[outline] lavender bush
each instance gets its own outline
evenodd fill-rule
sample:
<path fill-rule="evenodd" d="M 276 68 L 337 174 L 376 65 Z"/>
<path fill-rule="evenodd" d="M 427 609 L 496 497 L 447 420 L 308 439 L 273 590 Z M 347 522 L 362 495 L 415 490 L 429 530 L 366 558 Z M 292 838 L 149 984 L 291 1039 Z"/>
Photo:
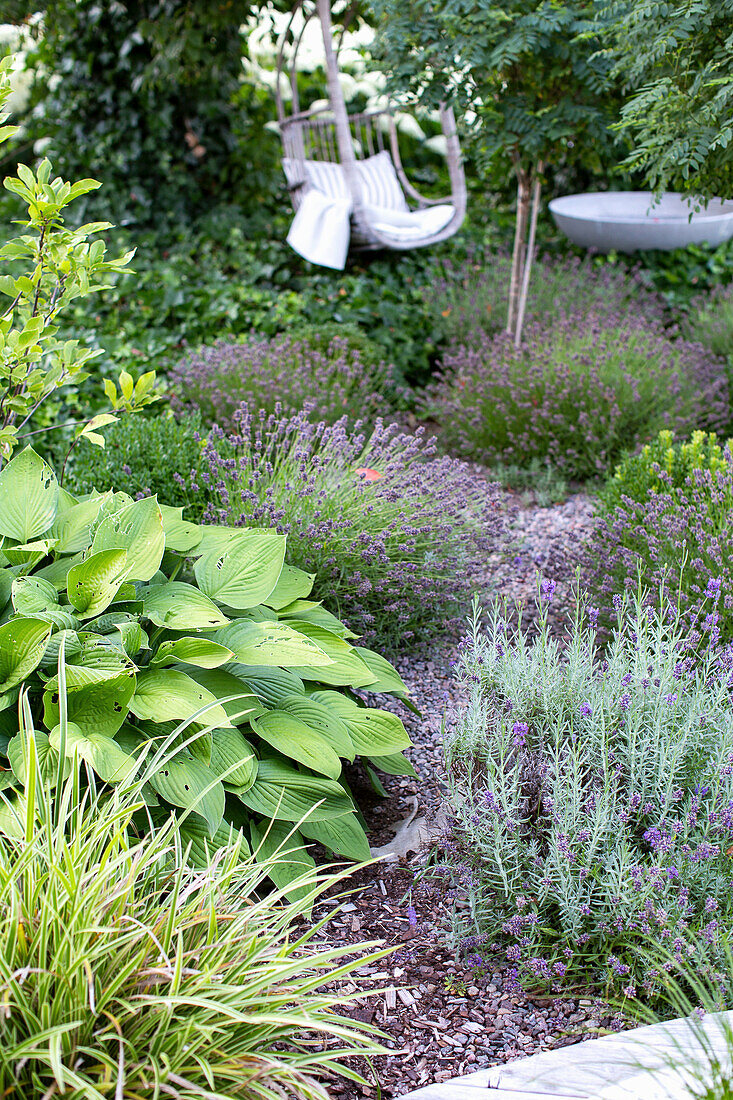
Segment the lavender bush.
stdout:
<path fill-rule="evenodd" d="M 601 601 L 608 603 L 613 592 L 636 589 L 640 581 L 652 592 L 676 603 L 693 635 L 712 631 L 726 641 L 733 638 L 733 457 L 729 444 L 723 448 L 714 440 L 696 433 L 690 442 L 673 445 L 668 438 L 650 452 L 662 450 L 658 461 L 649 462 L 650 455 L 644 453 L 623 463 L 606 491 L 608 514 L 602 515 L 584 554 L 586 579 Z"/>
<path fill-rule="evenodd" d="M 556 985 L 572 979 L 623 990 L 630 996 L 654 980 L 639 955 L 638 946 L 660 944 L 689 962 L 696 943 L 711 953 L 733 917 L 733 713 L 730 706 L 732 656 L 709 645 L 696 663 L 685 653 L 685 630 L 675 612 L 658 613 L 644 606 L 643 596 L 627 605 L 617 598 L 619 625 L 609 646 L 600 651 L 596 639 L 596 609 L 577 606 L 565 648 L 547 630 L 547 609 L 555 585 L 543 582 L 539 636 L 531 643 L 520 627 L 509 637 L 499 608 L 493 608 L 487 632 L 481 629 L 477 609 L 456 672 L 469 695 L 468 705 L 449 722 L 445 744 L 453 822 L 449 828 L 442 871 L 453 878 L 458 895 L 469 903 L 456 909 L 457 932 L 478 965 L 483 957 L 499 953 L 515 964 L 517 977 Z"/>
<path fill-rule="evenodd" d="M 717 287 L 712 293 L 696 298 L 693 302 L 686 328 L 691 339 L 698 341 L 715 354 L 733 363 L 733 286 Z"/>
<path fill-rule="evenodd" d="M 175 368 L 171 375 L 172 404 L 175 409 L 199 409 L 204 422 L 215 423 L 228 430 L 234 428 L 234 415 L 243 401 L 251 408 L 272 413 L 277 404 L 289 413 L 297 413 L 309 402 L 318 418 L 331 424 L 346 414 L 351 420 L 387 417 L 404 394 L 391 367 L 377 358 L 364 341 L 355 341 L 353 335 L 330 335 L 324 340 L 315 330 L 309 334 L 265 339 L 252 338 L 242 343 L 219 342 L 194 353 Z"/>
<path fill-rule="evenodd" d="M 497 544 L 502 528 L 499 490 L 457 460 L 436 456 L 435 447 L 422 433 L 404 435 L 397 426 L 377 420 L 373 430 L 349 426 L 344 417 L 332 426 L 309 421 L 307 409 L 293 416 L 256 414 L 243 405 L 236 415 L 238 433 L 229 437 L 216 428 L 205 447 L 199 480 L 210 501 L 203 521 L 241 526 L 271 526 L 288 535 L 288 561 L 317 575 L 316 599 L 325 598 L 357 634 L 391 648 L 431 638 L 448 628 L 451 617 L 465 608 L 469 574 Z"/>
<path fill-rule="evenodd" d="M 573 257 L 562 259 L 546 255 L 535 262 L 530 285 L 526 316 L 528 322 L 543 322 L 547 317 L 570 312 L 614 317 L 629 311 L 653 321 L 660 321 L 664 314 L 664 303 L 661 297 L 644 283 L 640 273 Z M 511 257 L 505 252 L 471 255 L 460 265 L 444 262 L 442 276 L 434 280 L 425 291 L 426 304 L 441 321 L 441 327 L 449 342 L 473 345 L 504 329 L 506 325 Z"/>
<path fill-rule="evenodd" d="M 456 345 L 443 357 L 442 372 L 426 397 L 423 412 L 438 420 L 442 444 L 452 452 L 475 461 L 524 465 L 533 459 L 550 462 L 569 477 L 584 478 L 607 472 L 625 449 L 633 450 L 665 427 L 686 433 L 697 427 L 717 429 L 728 419 L 728 385 L 717 360 L 700 346 L 679 339 L 672 341 L 660 325 L 631 314 L 613 317 L 577 313 L 556 317 L 550 327 L 538 323 L 526 327 L 525 345 L 517 350 L 505 334 L 483 338 L 474 346 Z"/>

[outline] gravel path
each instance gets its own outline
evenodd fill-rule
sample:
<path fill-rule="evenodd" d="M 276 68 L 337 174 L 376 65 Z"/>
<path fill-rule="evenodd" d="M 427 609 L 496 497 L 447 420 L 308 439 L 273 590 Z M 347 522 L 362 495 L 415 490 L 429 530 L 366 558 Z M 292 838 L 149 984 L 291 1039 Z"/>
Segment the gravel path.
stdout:
<path fill-rule="evenodd" d="M 420 876 L 425 856 L 409 852 L 396 862 L 371 867 L 349 882 L 357 890 L 323 934 L 340 942 L 374 940 L 399 947 L 395 955 L 360 973 L 360 986 L 388 990 L 354 1010 L 351 1015 L 374 1023 L 387 1033 L 392 1053 L 373 1062 L 380 1086 L 332 1085 L 333 1100 L 379 1097 L 389 1100 L 427 1084 L 593 1036 L 598 1029 L 621 1027 L 606 1008 L 587 997 L 528 997 L 516 991 L 503 971 L 470 970 L 454 956 L 449 946 L 450 904 L 440 889 Z M 390 797 L 379 802 L 357 775 L 349 776 L 370 827 L 370 841 L 375 848 L 389 841 L 400 821 L 417 813 L 428 832 L 439 833 L 442 772 L 441 717 L 462 701 L 449 669 L 456 647 L 447 642 L 430 654 L 396 662 L 422 715 L 418 718 L 397 701 L 389 704 L 403 719 L 415 744 L 409 753 L 420 779 L 389 777 L 384 781 Z M 553 601 L 556 628 L 561 629 L 563 609 L 570 605 L 578 547 L 592 526 L 592 501 L 578 494 L 559 505 L 543 508 L 513 504 L 514 528 L 518 541 L 507 561 L 493 556 L 475 583 L 486 604 L 495 596 L 527 606 L 523 621 L 530 622 L 537 570 L 558 583 Z M 368 1066 L 360 1067 L 365 1076 L 372 1076 Z"/>

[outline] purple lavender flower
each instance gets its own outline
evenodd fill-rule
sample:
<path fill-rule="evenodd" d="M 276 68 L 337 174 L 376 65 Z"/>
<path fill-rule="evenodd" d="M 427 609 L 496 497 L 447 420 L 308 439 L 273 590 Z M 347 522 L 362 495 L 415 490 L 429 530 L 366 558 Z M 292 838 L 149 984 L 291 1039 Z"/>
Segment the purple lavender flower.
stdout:
<path fill-rule="evenodd" d="M 541 595 L 549 602 L 552 598 L 556 588 L 556 583 L 554 580 L 544 579 L 541 583 Z"/>

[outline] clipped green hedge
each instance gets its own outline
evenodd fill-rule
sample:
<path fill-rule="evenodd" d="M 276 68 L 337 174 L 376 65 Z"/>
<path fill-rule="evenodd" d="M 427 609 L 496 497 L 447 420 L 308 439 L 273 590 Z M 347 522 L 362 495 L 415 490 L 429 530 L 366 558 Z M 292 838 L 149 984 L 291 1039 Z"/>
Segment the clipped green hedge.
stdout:
<path fill-rule="evenodd" d="M 354 636 L 319 603 L 308 599 L 314 577 L 285 563 L 286 537 L 272 530 L 195 525 L 182 519 L 182 510 L 109 490 L 77 499 L 60 487 L 50 466 L 28 447 L 0 471 L 0 532 L 4 537 L 0 570 L 0 604 L 5 607 L 0 634 L 0 752 L 7 761 L 6 805 L 0 814 L 0 829 L 13 833 L 27 775 L 18 717 L 19 697 L 28 701 L 45 780 L 51 784 L 78 758 L 105 783 L 127 782 L 143 763 L 152 775 L 145 789 L 152 823 L 176 811 L 187 815 L 181 829 L 202 855 L 228 837 L 230 824 L 242 829 L 265 855 L 300 821 L 287 847 L 295 850 L 316 839 L 338 856 L 365 859 L 370 851 L 352 797 L 342 778 L 342 762 L 362 757 L 370 768 L 394 774 L 415 774 L 402 752 L 411 743 L 402 723 L 393 713 L 367 707 L 352 689 L 403 696 L 406 689 L 395 669 L 377 653 L 351 644 Z M 312 859 L 305 847 L 293 858 L 298 875 Z"/>

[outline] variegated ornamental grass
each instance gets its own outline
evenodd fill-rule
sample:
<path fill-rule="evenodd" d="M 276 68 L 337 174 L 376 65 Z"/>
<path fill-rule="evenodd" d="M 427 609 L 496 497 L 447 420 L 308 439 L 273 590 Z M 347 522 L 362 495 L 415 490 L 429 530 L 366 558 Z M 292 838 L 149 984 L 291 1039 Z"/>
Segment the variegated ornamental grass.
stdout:
<path fill-rule="evenodd" d="M 181 829 L 200 855 L 226 841 L 232 824 L 257 846 L 273 822 L 260 851 L 267 851 L 302 821 L 291 837 L 293 847 L 315 839 L 340 857 L 368 859 L 369 848 L 350 793 L 342 778 L 342 761 L 362 757 L 370 768 L 394 774 L 415 774 L 402 753 L 410 741 L 399 718 L 366 705 L 353 689 L 404 695 L 406 689 L 395 669 L 377 653 L 351 644 L 355 637 L 319 603 L 308 598 L 314 577 L 285 563 L 286 537 L 273 530 L 194 525 L 182 519 L 181 510 L 159 505 L 153 496 L 135 501 L 122 492 L 95 493 L 78 500 L 61 488 L 51 468 L 28 447 L 0 471 L 0 533 L 4 538 L 0 568 L 0 604 L 5 607 L 0 636 L 0 750 L 7 759 L 6 794 L 12 804 L 25 785 L 26 769 L 19 734 L 17 704 L 20 692 L 26 689 L 42 767 L 48 779 L 57 773 L 59 757 L 79 756 L 104 783 L 126 782 L 144 762 L 149 774 L 144 793 L 153 826 L 167 819 L 172 807 L 186 816 Z M 68 726 L 62 738 L 59 724 L 63 699 L 56 668 L 60 646 L 64 645 Z M 304 845 L 298 862 L 314 864 Z M 287 873 L 280 868 L 279 885 L 287 884 Z"/>
<path fill-rule="evenodd" d="M 21 755 L 27 767 L 25 796 L 15 801 L 14 836 L 0 835 L 0 1092 L 6 1097 L 66 1097 L 70 1100 L 126 1100 L 205 1097 L 209 1100 L 328 1100 L 323 1082 L 335 1075 L 361 1080 L 343 1059 L 380 1050 L 374 1028 L 344 1018 L 336 1010 L 351 999 L 340 990 L 340 978 L 386 954 L 370 944 L 330 947 L 316 940 L 321 924 L 296 927 L 303 910 L 340 878 L 299 867 L 300 901 L 287 903 L 282 893 L 261 890 L 266 876 L 274 879 L 290 857 L 287 843 L 277 856 L 249 855 L 240 837 L 233 836 L 197 870 L 184 857 L 189 838 L 173 815 L 154 833 L 140 836 L 135 825 L 146 812 L 150 766 L 133 782 L 95 789 L 82 783 L 78 746 L 65 762 L 70 775 L 49 777 L 47 739 L 40 730 L 33 731 L 29 697 L 21 697 Z M 63 712 L 60 727 L 64 740 L 72 729 Z"/>

